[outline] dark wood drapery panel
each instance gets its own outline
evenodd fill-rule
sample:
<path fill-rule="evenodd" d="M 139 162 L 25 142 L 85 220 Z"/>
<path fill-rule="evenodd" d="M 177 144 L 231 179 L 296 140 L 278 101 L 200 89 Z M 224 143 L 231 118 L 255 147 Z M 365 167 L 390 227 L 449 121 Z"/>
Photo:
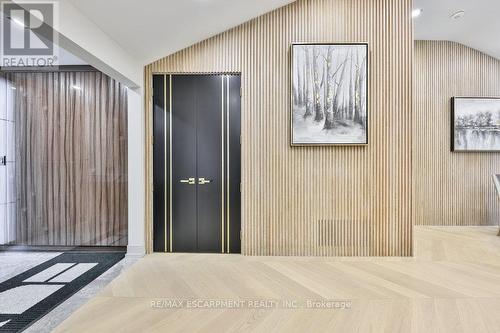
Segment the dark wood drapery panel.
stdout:
<path fill-rule="evenodd" d="M 15 110 L 16 114 L 16 134 L 17 244 L 38 245 L 83 245 L 122 246 L 127 244 L 127 92 L 124 86 L 100 72 L 50 72 L 46 73 L 9 73 L 8 77 L 16 86 Z"/>

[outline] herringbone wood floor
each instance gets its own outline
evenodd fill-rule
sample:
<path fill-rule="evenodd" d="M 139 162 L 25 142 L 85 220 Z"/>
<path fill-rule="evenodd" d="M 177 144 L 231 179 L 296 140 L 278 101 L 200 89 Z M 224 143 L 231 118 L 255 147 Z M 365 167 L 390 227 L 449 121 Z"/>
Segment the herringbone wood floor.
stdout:
<path fill-rule="evenodd" d="M 99 295 L 92 299 L 58 327 L 56 332 L 238 332 L 242 331 L 279 332 L 490 332 L 500 332 L 500 238 L 495 227 L 415 227 L 415 258 L 340 258 L 296 257 L 249 257 L 233 255 L 175 254 L 157 254 L 146 256 L 115 280 Z M 180 308 L 152 308 L 151 302 L 157 300 L 192 300 L 198 298 L 207 299 L 281 300 L 294 301 L 303 306 L 307 300 L 343 300 L 352 305 L 348 309 L 266 308 L 212 309 L 187 309 L 185 305 Z"/>

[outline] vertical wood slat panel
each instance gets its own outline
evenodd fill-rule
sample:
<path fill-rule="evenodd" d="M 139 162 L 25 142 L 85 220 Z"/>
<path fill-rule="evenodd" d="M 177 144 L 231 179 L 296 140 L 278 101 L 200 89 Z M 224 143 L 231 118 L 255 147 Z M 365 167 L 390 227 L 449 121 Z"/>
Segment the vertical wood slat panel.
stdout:
<path fill-rule="evenodd" d="M 81 245 L 122 246 L 127 244 L 127 95 L 125 87 L 100 72 L 39 72 L 35 73 L 9 73 L 8 78 L 17 87 L 15 100 L 16 128 L 16 155 L 17 229 L 16 244 L 35 245 L 77 246 Z M 80 86 L 81 90 L 72 89 L 73 85 Z"/>
<path fill-rule="evenodd" d="M 147 138 L 147 155 L 146 162 L 147 178 L 146 243 L 148 252 L 152 252 L 151 129 L 151 85 L 153 73 L 177 73 L 242 72 L 242 102 L 242 252 L 249 255 L 408 256 L 412 254 L 411 187 L 411 133 L 413 34 L 411 16 L 411 1 L 389 0 L 299 0 L 155 62 L 145 67 Z M 369 145 L 365 147 L 310 147 L 290 148 L 290 121 L 290 42 L 350 42 L 367 41 L 370 49 L 369 70 Z"/>
<path fill-rule="evenodd" d="M 415 225 L 441 225 L 445 226 L 490 225 L 497 224 L 500 219 L 497 196 L 491 178 L 491 174 L 500 172 L 500 153 L 454 153 L 450 152 L 451 120 L 451 96 L 500 96 L 500 61 L 481 52 L 457 43 L 444 41 L 415 41 L 415 104 L 412 124 L 414 136 L 413 149 L 413 163 L 414 173 L 413 190 L 414 206 L 413 217 Z"/>

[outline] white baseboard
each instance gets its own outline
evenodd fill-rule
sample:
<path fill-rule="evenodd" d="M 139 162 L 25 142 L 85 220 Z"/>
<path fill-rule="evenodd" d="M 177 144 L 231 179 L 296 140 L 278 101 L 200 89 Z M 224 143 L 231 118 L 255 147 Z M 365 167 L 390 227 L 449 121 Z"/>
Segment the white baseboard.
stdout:
<path fill-rule="evenodd" d="M 126 256 L 129 257 L 141 258 L 144 257 L 145 253 L 145 250 L 143 246 L 134 246 L 128 245 L 127 247 L 127 251 Z"/>

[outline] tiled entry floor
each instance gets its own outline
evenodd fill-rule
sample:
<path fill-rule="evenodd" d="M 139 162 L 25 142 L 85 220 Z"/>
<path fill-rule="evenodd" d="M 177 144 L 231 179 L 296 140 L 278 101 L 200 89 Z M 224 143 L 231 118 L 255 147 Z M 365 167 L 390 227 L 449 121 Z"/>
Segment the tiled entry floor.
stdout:
<path fill-rule="evenodd" d="M 111 281 L 133 263 L 136 259 L 125 258 L 116 264 L 62 303 L 57 306 L 50 312 L 32 325 L 24 332 L 49 332 L 60 323 L 68 317 L 77 309 L 89 299 L 95 295 Z M 36 266 L 55 258 L 62 254 L 57 252 L 0 252 L 0 284 Z M 86 264 L 77 264 L 67 271 L 57 276 L 59 280 L 68 280 L 72 278 L 70 275 L 78 270 L 82 272 L 93 267 L 82 267 Z M 59 268 L 64 263 L 51 266 L 52 270 Z M 37 276 L 32 276 L 31 279 L 37 280 Z M 50 269 L 43 272 L 49 273 Z M 24 296 L 27 292 L 23 292 Z M 39 277 L 44 280 L 43 277 Z"/>

